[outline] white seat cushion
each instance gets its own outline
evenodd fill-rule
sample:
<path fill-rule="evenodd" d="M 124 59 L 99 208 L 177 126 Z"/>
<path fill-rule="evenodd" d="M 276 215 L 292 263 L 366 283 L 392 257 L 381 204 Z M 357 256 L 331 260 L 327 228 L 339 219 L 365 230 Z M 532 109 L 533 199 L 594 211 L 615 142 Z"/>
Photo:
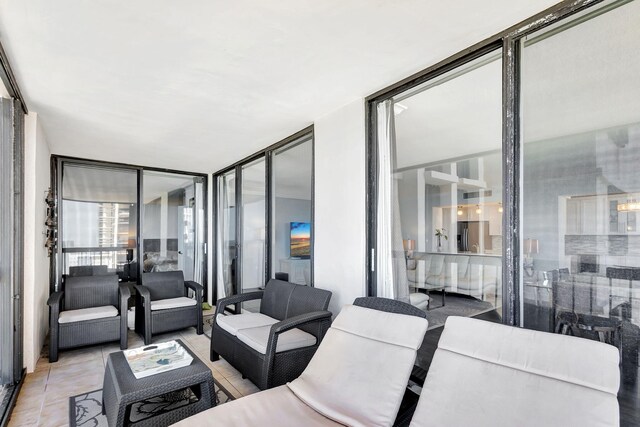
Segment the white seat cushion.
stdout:
<path fill-rule="evenodd" d="M 342 426 L 318 413 L 298 399 L 285 385 L 275 388 L 249 395 L 215 407 L 183 420 L 172 425 L 182 427 L 205 426 L 236 427 L 259 426 L 297 427 L 302 426 L 309 427 L 332 426 Z"/>
<path fill-rule="evenodd" d="M 427 320 L 419 317 L 378 311 L 357 306 L 345 306 L 336 318 L 311 361 L 300 377 L 288 384 L 294 394 L 313 409 L 337 422 L 351 426 L 385 426 L 392 425 L 397 415 L 415 360 L 417 351 L 423 340 L 428 324 Z"/>
<path fill-rule="evenodd" d="M 276 350 L 277 353 L 289 350 L 311 346 L 316 344 L 316 338 L 312 335 L 299 329 L 295 328 L 279 334 Z M 262 354 L 266 354 L 266 349 L 268 341 L 271 325 L 254 328 L 241 329 L 237 333 L 237 338 L 242 342 Z"/>
<path fill-rule="evenodd" d="M 193 306 L 197 304 L 197 300 L 185 297 L 177 297 L 179 298 L 174 298 L 151 301 L 151 311 L 159 310 L 175 308 Z"/>
<path fill-rule="evenodd" d="M 117 308 L 110 305 L 106 306 L 95 307 L 73 310 L 64 311 L 60 313 L 58 321 L 60 323 L 66 323 L 83 321 L 103 318 L 114 317 L 119 314 Z"/>
<path fill-rule="evenodd" d="M 279 321 L 261 313 L 243 313 L 245 314 L 227 315 L 218 314 L 216 317 L 216 322 L 222 329 L 235 336 L 237 335 L 238 330 L 265 326 L 269 326 Z"/>
<path fill-rule="evenodd" d="M 619 384 L 618 350 L 611 345 L 576 337 L 534 331 L 467 318 L 449 317 L 447 321 L 429 370 L 416 411 L 411 422 L 411 427 L 442 426 L 526 426 L 619 426 L 619 410 L 616 396 Z"/>

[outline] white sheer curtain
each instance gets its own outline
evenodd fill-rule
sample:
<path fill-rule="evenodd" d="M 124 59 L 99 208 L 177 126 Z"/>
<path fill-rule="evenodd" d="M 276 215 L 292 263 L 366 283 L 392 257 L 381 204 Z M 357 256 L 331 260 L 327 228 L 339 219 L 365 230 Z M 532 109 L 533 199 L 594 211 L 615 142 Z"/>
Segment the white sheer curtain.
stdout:
<path fill-rule="evenodd" d="M 206 237 L 204 232 L 205 228 L 205 222 L 203 200 L 204 202 L 203 188 L 204 186 L 202 178 L 197 178 L 194 180 L 195 190 L 194 205 L 195 227 L 194 258 L 194 276 L 193 280 L 201 284 L 204 282 L 204 268 L 206 257 L 204 247 L 206 241 Z"/>
<path fill-rule="evenodd" d="M 377 131 L 379 160 L 378 165 L 378 177 L 377 246 L 377 278 L 378 296 L 409 302 L 409 292 L 406 265 L 403 248 L 397 183 L 393 175 L 395 140 L 394 108 L 392 100 L 387 100 L 378 104 L 377 111 L 378 127 Z"/>
<path fill-rule="evenodd" d="M 218 178 L 218 204 L 217 208 L 218 219 L 216 225 L 217 229 L 216 252 L 217 278 L 216 276 L 217 296 L 218 299 L 232 295 L 232 287 L 230 270 L 231 268 L 231 260 L 229 244 L 230 242 L 229 228 L 231 210 L 229 204 L 229 195 L 227 191 L 227 176 L 224 175 Z"/>

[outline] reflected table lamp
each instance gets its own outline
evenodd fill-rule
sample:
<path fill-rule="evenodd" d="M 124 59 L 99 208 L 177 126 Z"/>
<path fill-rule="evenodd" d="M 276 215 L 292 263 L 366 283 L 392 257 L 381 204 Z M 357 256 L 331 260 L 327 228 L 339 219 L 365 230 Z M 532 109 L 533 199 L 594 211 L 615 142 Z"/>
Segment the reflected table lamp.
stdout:
<path fill-rule="evenodd" d="M 539 253 L 539 241 L 536 239 L 525 239 L 523 247 L 524 256 L 523 267 L 524 273 L 529 277 L 533 276 L 534 272 L 533 259 L 532 255 Z"/>
<path fill-rule="evenodd" d="M 407 259 L 411 258 L 413 254 L 413 252 L 415 248 L 415 240 L 409 239 L 403 239 L 403 248 L 405 252 L 406 256 Z"/>

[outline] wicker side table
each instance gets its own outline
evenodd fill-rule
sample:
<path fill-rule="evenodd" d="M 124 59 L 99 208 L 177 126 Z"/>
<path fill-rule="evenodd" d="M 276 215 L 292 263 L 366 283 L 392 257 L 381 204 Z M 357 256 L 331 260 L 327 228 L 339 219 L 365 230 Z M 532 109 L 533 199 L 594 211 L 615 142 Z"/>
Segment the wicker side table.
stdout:
<path fill-rule="evenodd" d="M 211 371 L 181 340 L 175 340 L 190 353 L 194 360 L 189 366 L 139 379 L 135 378 L 122 351 L 109 354 L 107 361 L 103 387 L 103 411 L 106 415 L 109 427 L 129 425 L 131 406 L 137 402 L 189 387 L 198 398 L 198 401 L 135 423 L 136 426 L 166 426 L 214 406 L 214 383 Z"/>

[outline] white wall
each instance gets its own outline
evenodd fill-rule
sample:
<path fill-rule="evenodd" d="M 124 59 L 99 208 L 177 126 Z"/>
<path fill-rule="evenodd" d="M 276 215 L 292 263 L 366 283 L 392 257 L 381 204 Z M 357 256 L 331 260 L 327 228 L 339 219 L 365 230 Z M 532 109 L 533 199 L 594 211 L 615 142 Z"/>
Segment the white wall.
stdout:
<path fill-rule="evenodd" d="M 366 225 L 365 204 L 366 182 L 365 117 L 365 104 L 363 99 L 359 99 L 315 121 L 315 220 L 314 271 L 315 287 L 333 291 L 330 309 L 335 315 L 344 304 L 350 304 L 357 297 L 366 295 Z"/>
<path fill-rule="evenodd" d="M 46 214 L 45 194 L 50 185 L 50 150 L 44 133 L 36 113 L 31 113 L 25 117 L 24 190 L 24 321 L 24 364 L 28 372 L 33 372 L 45 340 L 48 326 L 48 309 L 46 303 L 49 292 L 49 259 L 44 245 L 45 239 L 44 235 Z"/>

